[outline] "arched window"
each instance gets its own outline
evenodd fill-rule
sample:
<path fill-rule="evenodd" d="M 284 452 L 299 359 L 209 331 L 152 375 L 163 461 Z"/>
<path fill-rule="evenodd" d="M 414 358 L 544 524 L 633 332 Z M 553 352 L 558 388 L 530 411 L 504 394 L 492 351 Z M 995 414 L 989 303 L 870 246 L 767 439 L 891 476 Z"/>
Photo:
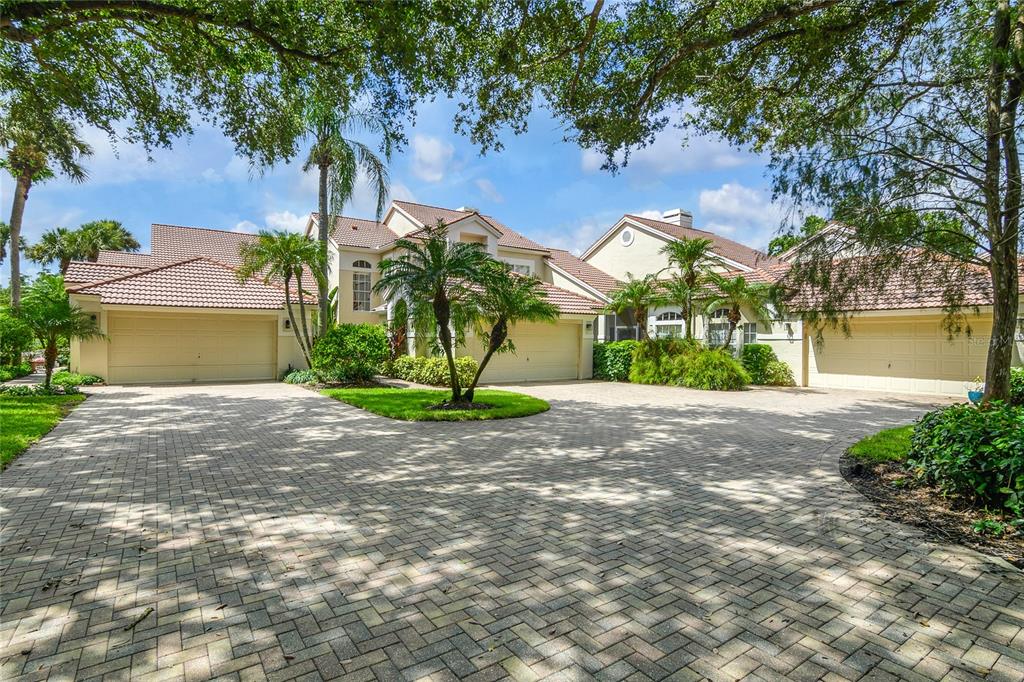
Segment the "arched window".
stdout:
<path fill-rule="evenodd" d="M 371 272 L 353 272 L 353 311 L 371 311 Z M 368 261 L 362 260 L 357 260 L 353 262 L 353 268 L 370 270 L 372 266 Z"/>
<path fill-rule="evenodd" d="M 658 321 L 678 321 L 683 319 L 683 318 L 680 312 L 672 311 L 659 314 L 656 319 Z"/>

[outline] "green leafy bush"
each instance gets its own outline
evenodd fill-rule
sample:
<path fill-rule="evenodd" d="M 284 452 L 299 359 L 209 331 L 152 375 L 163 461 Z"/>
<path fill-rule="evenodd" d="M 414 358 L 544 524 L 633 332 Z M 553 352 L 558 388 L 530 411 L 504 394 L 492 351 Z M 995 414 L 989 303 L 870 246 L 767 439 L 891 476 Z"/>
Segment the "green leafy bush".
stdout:
<path fill-rule="evenodd" d="M 762 384 L 766 383 L 764 380 L 768 364 L 773 361 L 779 361 L 771 345 L 752 343 L 743 345 L 740 360 L 744 368 L 749 373 L 752 383 L 757 384 Z"/>
<path fill-rule="evenodd" d="M 908 465 L 919 477 L 939 487 L 944 493 L 962 496 L 978 506 L 1004 508 L 1015 518 L 1024 517 L 1024 407 L 995 403 L 980 409 L 968 404 L 958 404 L 926 414 L 914 427 Z"/>
<path fill-rule="evenodd" d="M 1024 406 L 1024 367 L 1011 368 L 1011 375 L 1010 382 L 1011 386 L 1010 393 L 1010 403 L 1019 406 Z"/>
<path fill-rule="evenodd" d="M 42 384 L 16 384 L 10 385 L 0 386 L 0 394 L 14 396 L 36 396 L 59 395 L 70 395 L 80 393 L 79 389 L 75 386 L 52 385 L 47 387 Z"/>
<path fill-rule="evenodd" d="M 92 385 L 104 382 L 101 377 L 93 375 L 75 373 L 61 370 L 52 374 L 51 383 L 64 386 L 71 386 Z"/>
<path fill-rule="evenodd" d="M 635 349 L 629 373 L 629 380 L 634 383 L 664 385 L 681 384 L 688 362 L 689 356 L 702 350 L 696 342 L 677 339 L 652 339 L 639 343 Z"/>
<path fill-rule="evenodd" d="M 629 379 L 630 371 L 634 349 L 639 345 L 637 341 L 627 340 L 614 342 L 593 344 L 593 378 L 613 381 L 625 381 Z"/>
<path fill-rule="evenodd" d="M 306 384 L 317 383 L 320 381 L 316 371 L 312 370 L 303 370 L 295 369 L 290 372 L 284 377 L 283 382 L 291 384 Z"/>
<path fill-rule="evenodd" d="M 9 308 L 1 308 L 0 313 L 0 365 L 9 366 L 18 366 L 23 352 L 31 348 L 35 340 L 31 330 L 22 320 L 12 314 Z"/>
<path fill-rule="evenodd" d="M 686 366 L 682 378 L 682 384 L 688 387 L 705 390 L 739 390 L 747 386 L 750 382 L 750 376 L 740 363 L 725 350 L 719 349 L 703 349 L 688 355 Z"/>
<path fill-rule="evenodd" d="M 435 357 L 424 357 L 400 356 L 393 361 L 384 365 L 384 373 L 388 376 L 422 384 L 441 386 L 448 386 L 450 382 L 447 361 L 443 356 Z M 472 380 L 478 368 L 478 364 L 472 357 L 464 356 L 455 358 L 456 371 L 461 386 L 466 387 Z"/>
<path fill-rule="evenodd" d="M 341 324 L 332 328 L 314 344 L 310 359 L 313 368 L 326 383 L 341 383 L 371 380 L 379 365 L 389 357 L 387 331 L 383 325 L 361 324 Z"/>
<path fill-rule="evenodd" d="M 761 384 L 771 386 L 795 386 L 795 380 L 792 370 L 788 364 L 779 360 L 772 360 L 765 367 L 762 376 Z M 760 383 L 756 381 L 752 383 Z"/>
<path fill-rule="evenodd" d="M 29 375 L 33 372 L 32 364 L 27 361 L 12 365 L 0 366 L 0 382 L 3 382 Z"/>

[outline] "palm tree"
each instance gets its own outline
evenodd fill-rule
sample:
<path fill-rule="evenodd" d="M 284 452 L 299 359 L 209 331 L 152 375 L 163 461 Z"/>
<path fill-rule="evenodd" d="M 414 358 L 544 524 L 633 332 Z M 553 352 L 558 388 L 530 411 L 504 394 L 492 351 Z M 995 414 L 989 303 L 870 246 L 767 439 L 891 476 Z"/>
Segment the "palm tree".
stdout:
<path fill-rule="evenodd" d="M 648 310 L 664 301 L 662 290 L 663 283 L 657 279 L 656 274 L 649 274 L 639 279 L 634 278 L 632 273 L 626 272 L 627 281 L 609 294 L 610 302 L 606 308 L 609 312 L 613 312 L 621 315 L 631 310 L 638 328 L 640 341 L 648 338 L 647 329 Z"/>
<path fill-rule="evenodd" d="M 118 221 L 107 219 L 88 222 L 81 225 L 76 231 L 79 237 L 82 254 L 82 259 L 93 262 L 97 262 L 100 250 L 129 251 L 137 251 L 141 246 L 131 233 Z"/>
<path fill-rule="evenodd" d="M 708 279 L 712 267 L 723 263 L 712 250 L 713 241 L 704 237 L 694 239 L 684 239 L 667 244 L 661 249 L 661 253 L 667 255 L 669 263 L 677 268 L 678 272 L 674 275 L 672 284 L 666 286 L 668 301 L 680 307 L 685 323 L 685 338 L 691 341 L 693 337 L 693 321 L 696 311 L 697 300 Z"/>
<path fill-rule="evenodd" d="M 453 351 L 453 331 L 460 337 L 466 324 L 476 316 L 473 310 L 475 293 L 485 282 L 492 259 L 479 243 L 449 242 L 443 223 L 439 223 L 420 240 L 401 239 L 396 242 L 396 248 L 403 253 L 396 258 L 383 259 L 379 265 L 381 276 L 373 290 L 389 298 L 407 295 L 411 297 L 413 323 L 418 330 L 425 331 L 432 326 L 436 331 L 438 340 L 447 360 L 452 391 L 451 402 L 458 403 L 464 401 L 456 370 Z"/>
<path fill-rule="evenodd" d="M 11 235 L 11 230 L 8 223 L 0 221 L 0 266 L 6 260 L 8 252 L 7 250 Z M 23 237 L 19 237 L 19 249 L 23 251 L 27 248 Z"/>
<path fill-rule="evenodd" d="M 25 291 L 21 306 L 17 312 L 17 317 L 23 321 L 44 348 L 45 370 L 44 386 L 49 388 L 58 350 L 58 343 L 61 338 L 86 340 L 103 336 L 94 318 L 71 303 L 64 287 L 63 277 L 41 273 Z"/>
<path fill-rule="evenodd" d="M 62 120 L 54 118 L 26 125 L 10 116 L 0 126 L 0 146 L 8 150 L 0 165 L 8 170 L 15 180 L 9 227 L 10 268 L 11 272 L 11 307 L 16 310 L 20 306 L 21 291 L 20 257 L 22 221 L 29 192 L 34 184 L 54 176 L 53 165 L 57 166 L 72 182 L 83 182 L 87 175 L 79 163 L 82 157 L 91 154 L 91 148 L 77 137 L 77 132 L 74 126 Z"/>
<path fill-rule="evenodd" d="M 389 178 L 386 162 L 390 159 L 392 136 L 381 121 L 369 115 L 341 111 L 334 102 L 324 102 L 314 96 L 307 112 L 308 124 L 313 143 L 302 170 L 318 169 L 318 240 L 320 248 L 323 277 L 319 279 L 319 335 L 324 335 L 332 322 L 326 273 L 328 258 L 328 238 L 333 215 L 341 214 L 345 204 L 353 195 L 360 173 L 365 173 L 374 188 L 377 201 L 377 220 L 383 213 L 388 196 Z M 377 133 L 383 131 L 383 161 L 365 144 L 345 136 L 356 129 Z"/>
<path fill-rule="evenodd" d="M 730 279 L 714 273 L 709 280 L 713 287 L 709 292 L 706 302 L 706 312 L 710 315 L 718 309 L 726 308 L 729 325 L 724 347 L 730 347 L 734 332 L 741 319 L 741 308 L 749 311 L 760 321 L 770 321 L 772 313 L 768 306 L 777 304 L 780 298 L 777 289 L 771 285 L 750 283 L 741 275 Z"/>
<path fill-rule="evenodd" d="M 312 350 L 313 342 L 309 334 L 305 309 L 305 293 L 302 286 L 303 273 L 308 269 L 313 275 L 315 280 L 320 281 L 320 252 L 317 244 L 301 234 L 281 230 L 277 231 L 260 231 L 255 241 L 243 244 L 239 251 L 243 262 L 238 269 L 238 280 L 243 282 L 255 276 L 270 284 L 284 283 L 286 307 L 291 327 L 308 366 Z M 293 279 L 296 280 L 300 313 L 301 328 L 296 324 L 291 297 Z"/>
<path fill-rule="evenodd" d="M 25 253 L 29 259 L 42 265 L 55 261 L 59 262 L 60 274 L 64 276 L 71 261 L 84 259 L 84 251 L 80 233 L 63 227 L 58 227 L 44 233 L 38 242 L 26 249 Z"/>
<path fill-rule="evenodd" d="M 555 322 L 559 314 L 558 308 L 546 300 L 540 281 L 535 278 L 512 273 L 506 264 L 494 262 L 474 306 L 479 316 L 477 320 L 478 330 L 487 343 L 487 348 L 472 382 L 464 394 L 465 402 L 472 402 L 476 387 L 484 370 L 494 353 L 515 352 L 515 347 L 509 336 L 509 328 L 520 321 L 537 322 Z"/>

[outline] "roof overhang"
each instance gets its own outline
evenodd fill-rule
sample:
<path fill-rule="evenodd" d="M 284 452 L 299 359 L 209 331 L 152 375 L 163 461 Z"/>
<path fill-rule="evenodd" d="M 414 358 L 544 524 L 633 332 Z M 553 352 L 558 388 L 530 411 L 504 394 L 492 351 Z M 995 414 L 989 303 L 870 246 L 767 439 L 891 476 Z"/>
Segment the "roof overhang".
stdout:
<path fill-rule="evenodd" d="M 548 267 L 594 295 L 599 300 L 605 303 L 610 303 L 610 298 L 606 295 L 572 274 L 554 264 L 550 259 L 546 260 Z"/>

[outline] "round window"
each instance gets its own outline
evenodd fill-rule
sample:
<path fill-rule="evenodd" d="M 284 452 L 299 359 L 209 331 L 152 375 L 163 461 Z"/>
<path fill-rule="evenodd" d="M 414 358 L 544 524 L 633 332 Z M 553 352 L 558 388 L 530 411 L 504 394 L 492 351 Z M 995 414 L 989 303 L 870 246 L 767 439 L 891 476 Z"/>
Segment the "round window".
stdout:
<path fill-rule="evenodd" d="M 634 240 L 634 235 L 633 231 L 629 229 L 626 229 L 621 232 L 620 237 L 621 242 L 624 246 L 628 246 L 632 244 Z"/>

